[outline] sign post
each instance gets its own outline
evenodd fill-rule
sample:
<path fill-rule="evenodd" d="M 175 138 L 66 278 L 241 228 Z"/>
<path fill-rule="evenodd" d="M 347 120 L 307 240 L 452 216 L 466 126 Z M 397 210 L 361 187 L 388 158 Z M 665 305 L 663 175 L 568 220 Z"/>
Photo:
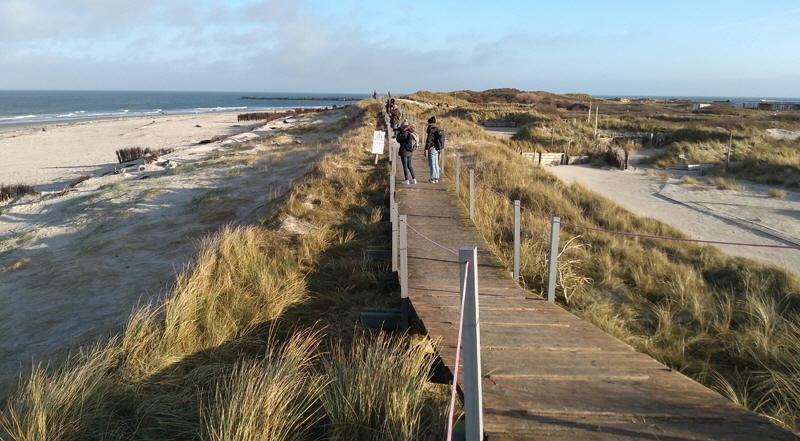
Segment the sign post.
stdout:
<path fill-rule="evenodd" d="M 384 154 L 385 142 L 385 137 L 386 133 L 382 131 L 374 131 L 372 147 L 372 153 L 375 154 L 375 165 L 378 161 L 378 156 Z"/>

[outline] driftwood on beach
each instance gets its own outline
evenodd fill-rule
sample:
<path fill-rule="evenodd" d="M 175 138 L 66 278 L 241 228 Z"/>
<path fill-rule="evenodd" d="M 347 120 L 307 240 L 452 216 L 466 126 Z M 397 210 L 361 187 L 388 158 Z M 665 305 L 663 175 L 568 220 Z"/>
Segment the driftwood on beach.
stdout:
<path fill-rule="evenodd" d="M 117 150 L 116 153 L 119 163 L 131 162 L 140 158 L 145 158 L 145 163 L 149 163 L 157 161 L 160 155 L 172 152 L 172 149 L 167 150 L 163 149 L 157 150 L 153 150 L 149 148 L 133 147 L 131 148 L 126 148 Z"/>

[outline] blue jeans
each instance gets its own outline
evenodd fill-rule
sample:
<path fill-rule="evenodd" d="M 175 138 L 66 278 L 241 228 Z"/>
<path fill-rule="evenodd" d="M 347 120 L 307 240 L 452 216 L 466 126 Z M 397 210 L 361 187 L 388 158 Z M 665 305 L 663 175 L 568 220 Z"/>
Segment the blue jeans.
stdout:
<path fill-rule="evenodd" d="M 409 179 L 409 173 L 410 171 L 411 178 L 415 180 L 415 174 L 412 165 L 412 157 L 401 157 L 401 162 L 403 166 L 404 176 L 406 181 L 410 180 Z"/>
<path fill-rule="evenodd" d="M 429 148 L 428 153 L 428 161 L 430 168 L 430 180 L 439 180 L 439 173 L 440 175 L 439 166 L 439 151 L 434 148 Z"/>

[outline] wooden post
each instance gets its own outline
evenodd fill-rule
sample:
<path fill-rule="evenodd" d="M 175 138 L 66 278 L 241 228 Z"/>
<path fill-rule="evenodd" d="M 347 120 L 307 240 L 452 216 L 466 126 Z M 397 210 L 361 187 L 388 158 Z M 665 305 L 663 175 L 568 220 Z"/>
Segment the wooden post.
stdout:
<path fill-rule="evenodd" d="M 397 273 L 398 269 L 398 254 L 399 250 L 398 245 L 399 242 L 398 207 L 392 196 L 390 199 L 390 214 L 392 233 L 392 272 Z"/>
<path fill-rule="evenodd" d="M 727 151 L 726 162 L 726 170 L 728 169 L 730 161 L 730 158 L 732 146 L 732 130 L 729 130 L 730 134 L 729 142 Z"/>
<path fill-rule="evenodd" d="M 595 117 L 594 136 L 594 141 L 595 149 L 597 146 L 597 136 L 598 124 L 598 120 L 599 106 L 595 106 L 595 113 L 596 119 Z"/>
<path fill-rule="evenodd" d="M 459 196 L 460 192 L 460 174 L 461 166 L 460 161 L 460 157 L 456 152 L 455 165 L 456 187 L 456 196 Z"/>
<path fill-rule="evenodd" d="M 474 222 L 474 170 L 470 168 L 469 173 L 469 216 L 470 220 Z"/>
<path fill-rule="evenodd" d="M 587 124 L 590 124 L 591 120 L 591 109 L 592 103 L 590 102 L 589 106 L 589 110 L 587 118 Z"/>
<path fill-rule="evenodd" d="M 520 246 L 521 238 L 520 240 L 521 232 L 521 205 L 519 200 L 515 200 L 513 204 L 514 210 L 514 222 L 513 265 L 513 277 L 515 281 L 519 280 L 520 264 Z"/>
<path fill-rule="evenodd" d="M 462 348 L 464 355 L 463 359 L 464 375 L 463 381 L 466 441 L 484 441 L 482 413 L 482 391 L 480 323 L 479 311 L 478 288 L 477 247 L 464 247 L 459 250 L 460 274 L 460 281 L 462 290 L 465 294 L 462 306 L 464 315 Z"/>
<path fill-rule="evenodd" d="M 399 215 L 400 261 L 400 277 L 401 299 L 401 321 L 400 325 L 402 330 L 407 330 L 409 321 L 408 279 L 408 254 L 407 231 L 407 215 Z"/>
<path fill-rule="evenodd" d="M 551 229 L 550 246 L 548 268 L 547 299 L 548 302 L 554 303 L 555 299 L 555 292 L 557 273 L 557 264 L 559 240 L 560 218 L 558 217 L 553 217 L 551 221 Z"/>

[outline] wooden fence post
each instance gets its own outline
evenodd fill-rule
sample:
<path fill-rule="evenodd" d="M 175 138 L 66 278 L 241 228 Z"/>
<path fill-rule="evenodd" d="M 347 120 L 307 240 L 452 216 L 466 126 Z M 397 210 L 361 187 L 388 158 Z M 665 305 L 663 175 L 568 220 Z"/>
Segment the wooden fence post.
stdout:
<path fill-rule="evenodd" d="M 469 173 L 469 216 L 470 220 L 474 222 L 474 170 L 470 168 Z"/>
<path fill-rule="evenodd" d="M 460 157 L 457 153 L 456 155 L 455 164 L 456 186 L 456 196 L 459 196 L 460 192 L 460 169 L 461 171 Z"/>
<path fill-rule="evenodd" d="M 390 197 L 390 214 L 392 233 L 392 272 L 397 273 L 398 269 L 398 254 L 399 250 L 398 245 L 399 244 L 398 207 L 393 197 Z"/>

